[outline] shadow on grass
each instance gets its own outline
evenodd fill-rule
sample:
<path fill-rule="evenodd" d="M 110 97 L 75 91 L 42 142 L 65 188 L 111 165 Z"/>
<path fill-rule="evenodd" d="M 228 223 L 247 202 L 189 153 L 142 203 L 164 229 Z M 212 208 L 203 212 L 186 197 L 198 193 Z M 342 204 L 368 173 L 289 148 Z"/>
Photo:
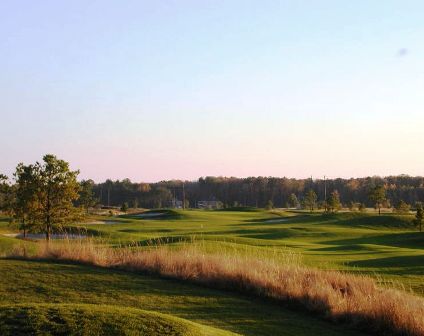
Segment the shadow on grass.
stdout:
<path fill-rule="evenodd" d="M 420 274 L 424 276 L 424 253 L 423 255 L 405 256 L 386 257 L 384 258 L 370 259 L 355 261 L 351 261 L 346 264 L 349 266 L 365 268 L 402 268 L 406 270 L 401 273 L 410 274 Z"/>
<path fill-rule="evenodd" d="M 404 233 L 399 233 L 379 235 L 349 239 L 329 241 L 320 242 L 318 243 L 328 245 L 347 246 L 352 246 L 362 244 L 368 244 L 386 246 L 406 248 L 417 249 L 424 249 L 424 233 L 416 232 L 402 232 Z M 332 249 L 329 246 L 328 249 Z"/>
<path fill-rule="evenodd" d="M 15 300 L 22 302 L 69 302 L 118 305 L 159 311 L 196 321 L 205 321 L 209 324 L 220 326 L 245 335 L 330 335 L 360 335 L 356 332 L 318 319 L 317 314 L 305 312 L 304 307 L 291 303 L 280 303 L 239 293 L 236 287 L 231 290 L 214 289 L 180 280 L 169 279 L 153 275 L 146 275 L 140 272 L 136 273 L 117 269 L 108 269 L 63 261 L 24 261 L 16 259 L 8 259 L 12 264 L 0 264 L 0 270 L 5 272 L 4 284 L 0 289 L 0 302 L 2 297 L 10 297 L 9 293 L 13 288 Z M 19 268 L 19 273 L 9 271 Z M 320 302 L 324 307 L 327 302 Z M 291 309 L 287 309 L 288 304 Z"/>
<path fill-rule="evenodd" d="M 145 211 L 141 213 L 133 214 L 120 215 L 119 218 L 127 219 L 146 220 L 165 220 L 180 219 L 184 218 L 184 215 L 176 211 L 169 209 L 159 209 L 157 210 L 153 210 Z"/>
<path fill-rule="evenodd" d="M 214 211 L 225 212 L 259 212 L 264 210 L 259 208 L 253 207 L 245 207 L 241 206 L 239 207 L 230 207 L 222 209 L 218 209 Z"/>
<path fill-rule="evenodd" d="M 372 228 L 397 228 L 410 229 L 414 228 L 412 222 L 413 216 L 407 215 L 386 214 L 378 215 L 374 214 L 358 213 L 352 212 L 354 213 L 330 214 L 322 214 L 321 218 L 323 222 L 330 223 L 336 225 L 351 227 Z"/>

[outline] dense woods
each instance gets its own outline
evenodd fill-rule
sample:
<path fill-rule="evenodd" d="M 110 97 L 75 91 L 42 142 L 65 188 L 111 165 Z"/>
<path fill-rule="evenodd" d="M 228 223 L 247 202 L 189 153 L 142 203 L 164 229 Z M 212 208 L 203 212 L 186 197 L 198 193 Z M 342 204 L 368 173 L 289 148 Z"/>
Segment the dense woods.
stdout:
<path fill-rule="evenodd" d="M 121 206 L 125 201 L 132 207 L 164 207 L 172 205 L 173 200 L 183 200 L 184 196 L 190 207 L 195 207 L 198 201 L 211 200 L 220 201 L 224 207 L 242 206 L 259 207 L 267 207 L 270 203 L 277 207 L 295 206 L 297 202 L 311 208 L 314 197 L 306 196 L 316 194 L 316 207 L 324 207 L 325 195 L 327 195 L 327 203 L 334 202 L 347 206 L 361 206 L 373 207 L 377 206 L 390 207 L 395 207 L 402 201 L 414 206 L 418 202 L 424 201 L 424 177 L 401 176 L 355 178 L 347 179 L 302 179 L 267 177 L 250 177 L 246 178 L 224 177 L 209 177 L 201 178 L 196 181 L 186 181 L 174 180 L 155 183 L 135 183 L 127 179 L 116 181 L 107 180 L 105 183 L 93 184 L 93 189 L 95 196 L 102 205 Z M 385 195 L 381 192 L 381 187 L 384 187 Z M 378 194 L 370 195 L 374 189 Z M 334 200 L 336 190 L 337 200 Z"/>
<path fill-rule="evenodd" d="M 127 179 L 114 181 L 110 180 L 97 184 L 91 180 L 76 181 L 78 171 L 70 172 L 68 163 L 58 159 L 53 155 L 45 155 L 43 164 L 37 163 L 29 166 L 18 164 L 13 179 L 9 180 L 6 176 L 0 174 L 0 209 L 7 210 L 25 226 L 32 222 L 38 222 L 50 228 L 52 222 L 62 222 L 64 218 L 73 218 L 76 208 L 85 211 L 94 206 L 120 207 L 125 212 L 129 207 L 136 208 L 190 207 L 196 207 L 200 204 L 216 204 L 223 208 L 240 206 L 266 208 L 280 207 L 303 208 L 311 211 L 324 208 L 329 212 L 335 212 L 343 206 L 358 210 L 368 207 L 383 208 L 391 208 L 400 213 L 408 213 L 411 207 L 415 208 L 424 201 L 424 177 L 413 177 L 405 175 L 384 177 L 374 177 L 343 179 L 296 179 L 292 178 L 260 177 L 237 178 L 233 177 L 203 177 L 195 181 L 170 180 L 153 183 L 135 183 Z"/>
<path fill-rule="evenodd" d="M 69 163 L 49 154 L 44 156 L 42 161 L 30 165 L 18 164 L 12 179 L 0 173 L 0 210 L 10 216 L 19 226 L 25 238 L 27 232 L 34 231 L 43 232 L 48 241 L 52 234 L 61 230 L 64 224 L 76 221 L 89 214 L 89 209 L 95 207 L 119 207 L 122 212 L 127 212 L 130 208 L 199 207 L 200 204 L 215 208 L 244 207 L 253 207 L 270 209 L 277 207 L 303 208 L 312 212 L 318 208 L 333 213 L 345 206 L 352 210 L 362 210 L 366 207 L 375 207 L 381 214 L 381 208 L 391 208 L 399 214 L 409 214 L 412 206 L 416 212 L 414 223 L 422 231 L 424 190 L 424 177 L 399 176 L 340 179 L 295 179 L 266 177 L 232 178 L 220 177 L 209 177 L 201 178 L 196 181 L 184 181 L 176 180 L 153 183 L 134 183 L 127 179 L 115 181 L 110 180 L 97 184 L 90 180 L 77 181 L 79 171 L 70 171 Z"/>

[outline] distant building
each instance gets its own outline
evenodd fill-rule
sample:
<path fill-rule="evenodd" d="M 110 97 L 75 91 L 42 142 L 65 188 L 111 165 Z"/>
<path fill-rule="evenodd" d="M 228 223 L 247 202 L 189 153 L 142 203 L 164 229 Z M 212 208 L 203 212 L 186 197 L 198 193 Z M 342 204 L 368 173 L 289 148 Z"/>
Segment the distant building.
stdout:
<path fill-rule="evenodd" d="M 220 201 L 204 200 L 202 201 L 197 201 L 197 208 L 202 209 L 218 209 L 222 207 L 222 203 Z"/>

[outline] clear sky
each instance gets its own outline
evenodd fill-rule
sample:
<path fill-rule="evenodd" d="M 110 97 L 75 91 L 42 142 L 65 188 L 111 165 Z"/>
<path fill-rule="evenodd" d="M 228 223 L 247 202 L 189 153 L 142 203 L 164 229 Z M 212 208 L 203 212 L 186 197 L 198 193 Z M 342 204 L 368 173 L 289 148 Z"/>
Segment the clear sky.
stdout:
<path fill-rule="evenodd" d="M 10 174 L 18 162 L 30 163 L 40 159 L 44 153 L 54 153 L 81 170 L 81 176 L 99 181 L 109 177 L 115 179 L 128 177 L 135 181 L 152 181 L 175 178 L 195 179 L 204 175 L 318 177 L 341 177 L 397 174 L 424 175 L 424 1 L 397 1 L 271 1 L 261 0 L 189 1 L 25 0 L 0 0 L 0 172 Z"/>

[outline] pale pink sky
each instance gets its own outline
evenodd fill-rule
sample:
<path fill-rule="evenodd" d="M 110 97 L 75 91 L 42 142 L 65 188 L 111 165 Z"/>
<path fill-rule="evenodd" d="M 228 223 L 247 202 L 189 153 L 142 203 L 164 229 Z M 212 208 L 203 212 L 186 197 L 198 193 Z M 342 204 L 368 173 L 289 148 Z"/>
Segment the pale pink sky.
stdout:
<path fill-rule="evenodd" d="M 424 43 L 424 2 L 368 1 L 343 2 L 330 0 L 311 3 L 278 1 L 128 1 L 125 6 L 115 1 L 27 1 L 24 7 L 21 2 L 5 0 L 0 2 L 0 151 L 0 172 L 11 174 L 19 161 L 34 162 L 47 153 L 56 154 L 81 170 L 81 177 L 97 180 L 130 178 L 135 181 L 155 181 L 174 178 L 191 180 L 206 175 L 240 176 L 341 177 L 399 174 L 424 175 Z"/>

